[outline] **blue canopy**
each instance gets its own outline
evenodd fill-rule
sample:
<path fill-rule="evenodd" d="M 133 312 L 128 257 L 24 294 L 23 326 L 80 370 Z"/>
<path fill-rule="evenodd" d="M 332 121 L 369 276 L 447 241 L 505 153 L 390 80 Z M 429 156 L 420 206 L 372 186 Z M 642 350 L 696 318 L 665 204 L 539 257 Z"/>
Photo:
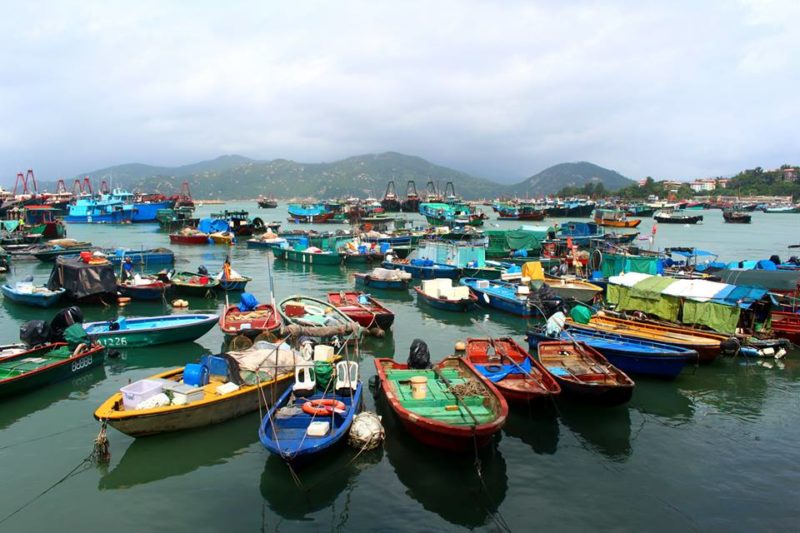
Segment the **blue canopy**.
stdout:
<path fill-rule="evenodd" d="M 230 228 L 229 224 L 226 220 L 222 219 L 203 218 L 199 221 L 198 226 L 198 230 L 204 233 L 208 234 L 218 232 L 227 232 Z"/>
<path fill-rule="evenodd" d="M 715 257 L 719 255 L 709 251 L 695 249 L 693 250 L 671 250 L 670 253 L 684 257 Z"/>
<path fill-rule="evenodd" d="M 756 302 L 762 299 L 768 292 L 766 289 L 750 286 L 745 286 L 727 285 L 712 298 L 712 302 L 724 305 L 735 306 L 745 309 L 750 307 Z"/>

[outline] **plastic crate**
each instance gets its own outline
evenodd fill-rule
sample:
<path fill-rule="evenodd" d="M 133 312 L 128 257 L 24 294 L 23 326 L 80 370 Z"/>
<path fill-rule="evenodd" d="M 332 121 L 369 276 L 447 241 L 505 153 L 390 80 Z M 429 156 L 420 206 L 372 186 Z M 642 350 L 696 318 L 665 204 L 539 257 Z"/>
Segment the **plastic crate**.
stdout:
<path fill-rule="evenodd" d="M 148 380 L 140 380 L 120 388 L 123 400 L 123 404 L 126 409 L 135 409 L 142 402 L 162 392 L 163 390 L 162 384 L 156 381 Z"/>

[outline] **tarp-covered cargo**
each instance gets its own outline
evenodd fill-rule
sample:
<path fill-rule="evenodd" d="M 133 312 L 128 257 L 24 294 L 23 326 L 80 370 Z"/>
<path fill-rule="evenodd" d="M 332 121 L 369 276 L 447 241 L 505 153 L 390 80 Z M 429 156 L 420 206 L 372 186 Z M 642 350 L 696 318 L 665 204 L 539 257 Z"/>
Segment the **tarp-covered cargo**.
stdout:
<path fill-rule="evenodd" d="M 76 257 L 59 256 L 56 260 L 47 285 L 48 289 L 53 290 L 60 288 L 66 289 L 65 297 L 76 300 L 102 300 L 108 303 L 116 299 L 116 280 L 114 266 L 109 262 L 98 264 L 88 264 Z"/>

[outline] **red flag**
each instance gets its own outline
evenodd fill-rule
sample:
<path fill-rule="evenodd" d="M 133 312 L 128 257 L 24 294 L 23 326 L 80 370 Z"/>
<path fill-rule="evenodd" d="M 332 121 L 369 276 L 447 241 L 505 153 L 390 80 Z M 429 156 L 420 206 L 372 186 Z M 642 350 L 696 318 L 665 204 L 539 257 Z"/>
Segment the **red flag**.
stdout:
<path fill-rule="evenodd" d="M 653 227 L 652 228 L 652 235 L 656 235 L 657 231 L 657 224 L 654 223 Z"/>
<path fill-rule="evenodd" d="M 573 245 L 572 239 L 573 238 L 569 237 L 567 239 L 567 245 L 568 249 L 572 249 Z"/>

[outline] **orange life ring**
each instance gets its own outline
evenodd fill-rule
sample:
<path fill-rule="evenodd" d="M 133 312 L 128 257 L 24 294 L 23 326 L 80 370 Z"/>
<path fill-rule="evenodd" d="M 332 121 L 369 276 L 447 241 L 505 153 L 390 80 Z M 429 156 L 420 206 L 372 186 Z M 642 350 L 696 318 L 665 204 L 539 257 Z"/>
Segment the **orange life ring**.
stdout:
<path fill-rule="evenodd" d="M 336 411 L 342 411 L 346 409 L 346 407 L 344 403 L 338 400 L 330 399 L 319 399 L 307 401 L 302 405 L 302 409 L 305 413 L 313 415 L 328 415 Z"/>

